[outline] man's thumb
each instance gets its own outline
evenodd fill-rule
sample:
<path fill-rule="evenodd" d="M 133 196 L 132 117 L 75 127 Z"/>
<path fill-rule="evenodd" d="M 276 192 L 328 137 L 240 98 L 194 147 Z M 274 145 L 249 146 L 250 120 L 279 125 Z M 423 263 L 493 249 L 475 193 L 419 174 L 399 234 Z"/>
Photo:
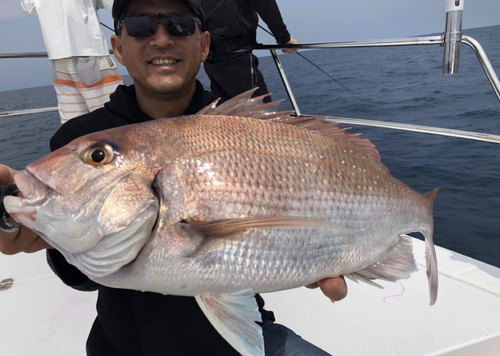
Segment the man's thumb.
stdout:
<path fill-rule="evenodd" d="M 4 165 L 0 165 L 0 185 L 9 185 L 14 183 L 13 175 L 18 171 L 16 171 Z"/>

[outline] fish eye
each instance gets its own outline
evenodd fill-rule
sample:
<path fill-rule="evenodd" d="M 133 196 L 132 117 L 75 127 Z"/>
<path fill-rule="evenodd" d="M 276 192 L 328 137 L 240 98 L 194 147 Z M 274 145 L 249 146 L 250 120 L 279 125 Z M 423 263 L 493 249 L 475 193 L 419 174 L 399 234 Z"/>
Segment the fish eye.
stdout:
<path fill-rule="evenodd" d="M 106 156 L 106 152 L 103 150 L 98 149 L 94 151 L 93 151 L 91 155 L 91 157 L 92 161 L 96 163 L 100 163 L 105 160 Z"/>
<path fill-rule="evenodd" d="M 88 148 L 85 152 L 83 156 L 83 161 L 87 164 L 94 166 L 102 166 L 107 164 L 113 161 L 114 157 L 114 150 L 110 145 L 106 144 L 100 144 L 98 145 L 94 145 Z"/>

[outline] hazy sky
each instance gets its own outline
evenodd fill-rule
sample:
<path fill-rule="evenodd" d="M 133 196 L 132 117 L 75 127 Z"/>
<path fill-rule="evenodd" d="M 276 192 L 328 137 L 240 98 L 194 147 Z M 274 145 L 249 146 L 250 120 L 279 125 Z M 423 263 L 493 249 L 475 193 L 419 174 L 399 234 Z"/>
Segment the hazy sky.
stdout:
<path fill-rule="evenodd" d="M 404 37 L 442 32 L 445 26 L 445 0 L 278 0 L 282 14 L 291 34 L 301 42 L 322 42 Z M 19 0 L 0 0 L 0 53 L 45 51 L 39 24 L 36 17 L 25 14 L 19 4 Z M 50 85 L 51 79 L 47 59 L 0 59 L 0 91 L 45 85 Z M 466 0 L 465 3 L 463 29 L 495 25 L 500 25 L 500 0 Z M 112 27 L 111 10 L 100 10 L 99 14 L 102 22 Z M 263 43 L 273 43 L 274 39 L 260 30 L 258 40 Z M 109 39 L 111 31 L 103 27 L 104 32 Z M 127 72 L 121 66 L 122 74 Z"/>

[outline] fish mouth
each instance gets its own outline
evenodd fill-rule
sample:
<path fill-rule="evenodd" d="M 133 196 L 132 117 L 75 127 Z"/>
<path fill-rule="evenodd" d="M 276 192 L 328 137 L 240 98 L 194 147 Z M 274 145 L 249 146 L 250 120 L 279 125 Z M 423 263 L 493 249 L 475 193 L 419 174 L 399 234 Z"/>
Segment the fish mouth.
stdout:
<path fill-rule="evenodd" d="M 33 174 L 26 169 L 21 171 L 20 171 L 14 175 L 14 181 L 18 188 L 22 196 L 7 196 L 4 200 L 4 204 L 7 211 L 12 217 L 17 222 L 27 226 L 32 226 L 36 221 L 37 207 L 51 195 L 54 190 L 41 181 Z"/>
<path fill-rule="evenodd" d="M 54 189 L 49 186 L 36 177 L 36 175 L 28 168 L 19 172 L 14 175 L 14 181 L 17 186 L 23 197 L 25 202 L 29 201 L 30 205 L 35 204 L 45 199 L 54 192 Z"/>

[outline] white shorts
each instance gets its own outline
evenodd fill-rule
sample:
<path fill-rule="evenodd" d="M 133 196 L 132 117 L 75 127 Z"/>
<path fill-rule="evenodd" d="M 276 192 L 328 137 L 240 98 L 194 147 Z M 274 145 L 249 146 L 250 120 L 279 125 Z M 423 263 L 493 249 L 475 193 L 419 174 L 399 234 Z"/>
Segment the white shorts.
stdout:
<path fill-rule="evenodd" d="M 72 118 L 85 114 L 103 106 L 109 99 L 109 95 L 114 92 L 117 86 L 123 83 L 122 79 L 111 56 L 102 56 L 98 57 L 78 57 L 50 60 L 50 67 L 54 85 L 57 95 L 59 111 L 62 124 Z"/>

